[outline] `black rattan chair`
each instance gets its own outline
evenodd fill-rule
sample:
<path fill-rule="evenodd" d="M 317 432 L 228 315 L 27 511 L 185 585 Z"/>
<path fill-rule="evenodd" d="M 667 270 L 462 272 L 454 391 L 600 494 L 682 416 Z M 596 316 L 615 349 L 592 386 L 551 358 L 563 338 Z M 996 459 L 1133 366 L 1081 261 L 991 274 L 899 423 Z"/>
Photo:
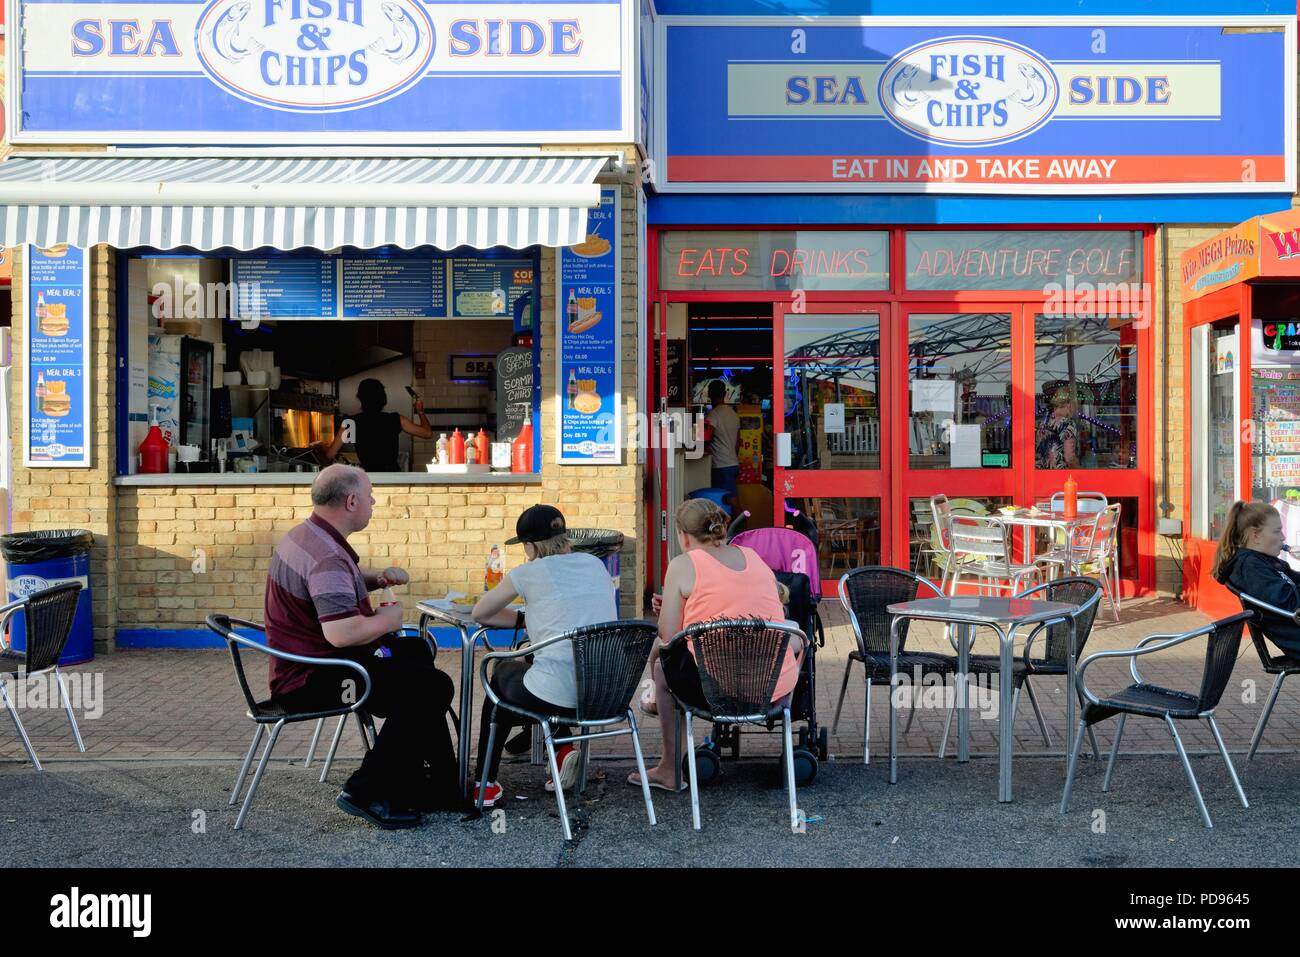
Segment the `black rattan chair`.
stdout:
<path fill-rule="evenodd" d="M 1067 812 L 1079 750 L 1086 727 L 1115 715 L 1120 716 L 1102 788 L 1103 793 L 1108 790 L 1126 719 L 1130 714 L 1164 719 L 1171 733 L 1206 827 L 1213 825 L 1174 721 L 1205 718 L 1209 725 L 1243 807 L 1249 806 L 1214 717 L 1214 712 L 1229 681 L 1236 661 L 1243 627 L 1254 613 L 1244 612 L 1182 634 L 1154 634 L 1142 640 L 1135 649 L 1096 652 L 1080 663 L 1077 674 L 1078 687 L 1086 703 L 1070 753 L 1061 812 Z M 1207 636 L 1207 648 L 1200 688 L 1196 694 L 1151 685 L 1143 680 L 1137 669 L 1136 658 L 1170 648 L 1200 636 Z M 1127 657 L 1135 683 L 1108 697 L 1100 698 L 1089 689 L 1084 680 L 1086 669 L 1099 659 Z"/>
<path fill-rule="evenodd" d="M 226 640 L 238 682 L 248 705 L 248 717 L 257 724 L 254 737 L 240 769 L 228 803 L 232 806 L 238 799 L 254 755 L 267 725 L 271 725 L 271 731 L 247 794 L 234 824 L 234 830 L 242 827 L 280 732 L 286 724 L 314 721 L 336 716 L 343 718 L 350 714 L 358 714 L 358 720 L 370 719 L 363 708 L 371 690 L 369 676 L 361 665 L 344 658 L 312 658 L 284 652 L 236 633 L 234 628 L 266 634 L 262 624 L 226 615 L 209 615 L 206 620 L 207 626 Z M 259 701 L 250 688 L 240 653 L 240 645 L 280 659 L 314 666 L 349 669 L 357 674 L 361 690 L 356 701 L 340 707 L 309 712 L 289 712 L 273 698 Z M 342 728 L 341 722 L 335 734 L 335 746 Z M 363 723 L 362 736 L 366 740 L 366 730 Z"/>
<path fill-rule="evenodd" d="M 532 719 L 541 727 L 566 842 L 573 840 L 554 744 L 579 742 L 582 750 L 582 773 L 585 780 L 589 741 L 595 738 L 631 735 L 649 822 L 654 827 L 656 820 L 635 716 L 630 704 L 642 678 L 658 631 L 655 623 L 639 620 L 621 620 L 581 627 L 549 639 L 507 652 L 494 652 L 486 655 L 480 666 L 480 678 L 487 697 L 494 705 L 488 740 L 487 754 L 491 755 L 497 733 L 496 710 L 505 709 Z M 562 640 L 572 642 L 577 688 L 577 706 L 571 715 L 535 713 L 500 699 L 490 686 L 489 668 L 494 661 L 523 657 Z M 551 730 L 552 723 L 604 729 L 555 739 Z M 478 808 L 481 812 L 485 788 L 479 788 Z M 627 722 L 628 728 L 608 730 L 611 726 Z"/>
<path fill-rule="evenodd" d="M 772 701 L 792 635 L 806 642 L 803 632 L 793 625 L 754 619 L 724 619 L 697 623 L 677 634 L 663 651 L 668 655 L 682 641 L 691 641 L 707 708 L 703 709 L 675 697 L 677 707 L 685 722 L 685 736 L 690 769 L 689 776 L 694 830 L 701 830 L 697 767 L 693 733 L 695 716 L 717 724 L 763 723 L 771 727 L 778 719 L 783 722 L 783 769 L 788 795 L 791 828 L 799 827 L 791 727 L 791 695 Z M 675 767 L 680 768 L 682 745 L 679 721 L 675 753 Z"/>
<path fill-rule="evenodd" d="M 930 581 L 907 570 L 884 566 L 865 566 L 847 572 L 839 581 L 839 599 L 849 615 L 858 647 L 848 657 L 831 733 L 837 728 L 852 668 L 856 661 L 863 665 L 866 690 L 864 741 L 864 764 L 869 764 L 869 745 L 872 685 L 890 685 L 890 630 L 892 618 L 886 610 L 889 605 L 924 598 L 946 597 Z M 900 674 L 940 674 L 945 676 L 956 673 L 957 657 L 934 653 L 905 651 L 909 622 L 906 618 L 899 624 L 899 651 L 898 670 Z M 909 709 L 908 730 L 916 711 L 914 707 Z M 893 696 L 889 694 L 890 707 L 894 707 Z"/>
<path fill-rule="evenodd" d="M 1045 746 L 1051 747 L 1052 742 L 1030 680 L 1034 676 L 1068 676 L 1068 646 L 1070 631 L 1067 621 L 1041 623 L 1028 635 L 1022 656 L 1013 660 L 1014 694 L 1012 708 L 1012 722 L 1017 714 L 1022 687 L 1028 696 Z M 1037 595 L 1048 601 L 1066 603 L 1079 606 L 1075 616 L 1075 662 L 1079 661 L 1093 626 L 1104 590 L 1101 583 L 1091 578 L 1074 577 L 1055 580 L 1027 589 L 1014 597 L 1029 598 Z M 971 654 L 970 669 L 972 674 L 1001 675 L 1001 660 L 999 655 Z M 956 701 L 946 721 L 939 755 L 944 757 Z M 1033 657 L 1035 642 L 1045 633 L 1041 657 Z M 1089 733 L 1095 758 L 1100 756 L 1090 726 Z"/>
<path fill-rule="evenodd" d="M 1244 611 L 1258 611 L 1247 624 L 1264 673 L 1276 676 L 1271 692 L 1255 728 L 1248 753 L 1248 759 L 1252 761 L 1284 681 L 1290 675 L 1300 674 L 1300 663 L 1286 654 L 1274 656 L 1269 649 L 1267 624 L 1271 615 L 1300 624 L 1300 610 L 1289 612 L 1227 586 L 1241 602 Z"/>
<path fill-rule="evenodd" d="M 60 693 L 79 751 L 84 753 L 86 749 L 76 722 L 68 692 L 58 663 L 70 635 L 82 586 L 76 581 L 39 591 L 25 598 L 0 606 L 0 692 L 29 758 L 37 771 L 43 770 L 6 686 L 6 679 L 18 680 L 53 671 Z M 3 635 L 7 621 L 20 612 L 24 614 L 26 637 L 26 651 L 13 650 L 4 643 Z"/>

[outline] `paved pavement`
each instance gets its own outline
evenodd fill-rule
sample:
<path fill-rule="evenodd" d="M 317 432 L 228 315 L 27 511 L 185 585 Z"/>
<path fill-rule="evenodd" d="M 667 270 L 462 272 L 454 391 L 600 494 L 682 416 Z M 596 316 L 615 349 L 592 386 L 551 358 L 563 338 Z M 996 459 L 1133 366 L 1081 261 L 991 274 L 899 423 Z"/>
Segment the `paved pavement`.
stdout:
<path fill-rule="evenodd" d="M 638 793 L 621 782 L 631 764 L 626 737 L 598 746 L 589 795 L 577 801 L 578 843 L 563 850 L 552 798 L 541 791 L 542 770 L 519 762 L 505 768 L 504 834 L 495 832 L 492 820 L 466 823 L 451 815 L 432 816 L 417 836 L 378 833 L 332 807 L 336 789 L 300 767 L 310 727 L 289 728 L 282 737 L 245 834 L 230 833 L 233 814 L 224 801 L 252 731 L 225 652 L 120 651 L 73 670 L 91 693 L 77 703 L 88 753 L 78 755 L 62 710 L 45 706 L 31 687 L 23 718 L 48 774 L 33 774 L 12 731 L 0 732 L 0 765 L 9 811 L 0 822 L 22 836 L 13 863 L 74 864 L 333 863 L 366 853 L 372 861 L 399 864 L 861 863 L 866 864 L 1297 864 L 1295 795 L 1300 788 L 1296 690 L 1284 690 L 1258 757 L 1248 764 L 1243 755 L 1270 684 L 1247 642 L 1218 715 L 1253 806 L 1246 812 L 1237 804 L 1207 727 L 1185 722 L 1181 727 L 1217 827 L 1208 833 L 1201 825 L 1166 729 L 1157 721 L 1129 720 L 1112 794 L 1100 795 L 1100 771 L 1091 760 L 1082 764 L 1074 812 L 1063 818 L 1056 811 L 1063 775 L 1064 698 L 1061 683 L 1044 679 L 1038 690 L 1053 744 L 1044 746 L 1026 702 L 1016 724 L 1016 804 L 996 805 L 996 720 L 972 717 L 971 763 L 935 760 L 947 709 L 937 701 L 925 702 L 902 746 L 902 775 L 896 788 L 885 784 L 886 699 L 880 688 L 872 699 L 872 764 L 861 765 L 864 695 L 859 671 L 853 674 L 839 727 L 815 785 L 801 791 L 801 805 L 814 820 L 803 834 L 789 834 L 775 770 L 779 736 L 758 734 L 745 738 L 742 763 L 727 763 L 723 781 L 704 792 L 705 832 L 692 834 L 687 798 L 655 791 L 662 824 L 650 834 Z M 1206 619 L 1178 603 L 1156 599 L 1126 603 L 1122 623 L 1099 621 L 1088 650 L 1131 646 L 1146 634 L 1194 628 Z M 827 645 L 819 654 L 818 715 L 829 725 L 853 636 L 838 605 L 827 605 Z M 1196 689 L 1205 647 L 1194 642 L 1154 658 L 1143 673 L 1158 684 Z M 332 780 L 337 786 L 360 755 L 360 739 L 349 727 Z M 917 627 L 908 646 L 939 651 L 947 643 L 936 627 Z M 1089 674 L 1100 688 L 1127 683 L 1123 667 L 1099 668 Z M 659 753 L 657 721 L 641 719 L 647 752 Z M 456 653 L 443 651 L 439 663 L 456 677 Z M 205 812 L 206 836 L 193 834 L 197 811 Z M 1109 722 L 1097 728 L 1103 750 L 1109 744 Z M 101 710 L 92 692 L 102 680 Z"/>

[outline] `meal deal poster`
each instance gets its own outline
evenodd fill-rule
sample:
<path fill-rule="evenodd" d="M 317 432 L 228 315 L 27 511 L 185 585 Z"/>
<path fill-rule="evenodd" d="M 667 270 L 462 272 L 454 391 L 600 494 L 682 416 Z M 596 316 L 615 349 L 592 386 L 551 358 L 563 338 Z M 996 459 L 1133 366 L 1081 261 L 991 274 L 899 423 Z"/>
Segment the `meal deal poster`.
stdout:
<path fill-rule="evenodd" d="M 582 243 L 560 250 L 557 280 L 558 372 L 557 461 L 562 464 L 617 464 L 621 461 L 619 382 L 619 256 L 620 206 L 616 189 L 602 189 L 600 206 L 588 213 L 588 235 Z"/>
<path fill-rule="evenodd" d="M 87 251 L 76 247 L 60 246 L 44 251 L 28 246 L 23 265 L 26 304 L 25 369 L 25 422 L 24 465 L 30 467 L 89 467 L 89 349 L 87 316 L 88 288 Z"/>
<path fill-rule="evenodd" d="M 654 156 L 659 191 L 1105 193 L 1294 192 L 1296 16 L 1115 18 L 1036 16 L 1008 26 L 1007 18 L 705 17 L 669 15 L 656 18 Z"/>

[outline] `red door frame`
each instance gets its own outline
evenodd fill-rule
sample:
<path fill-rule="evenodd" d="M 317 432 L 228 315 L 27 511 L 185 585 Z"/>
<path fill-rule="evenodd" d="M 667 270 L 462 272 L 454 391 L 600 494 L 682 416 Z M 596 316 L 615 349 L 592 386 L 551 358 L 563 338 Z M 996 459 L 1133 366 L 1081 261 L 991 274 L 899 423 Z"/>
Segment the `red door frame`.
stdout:
<path fill-rule="evenodd" d="M 1252 486 L 1250 447 L 1240 422 L 1250 419 L 1253 413 L 1251 402 L 1251 285 L 1242 281 L 1184 304 L 1183 354 L 1184 358 L 1184 400 L 1183 420 L 1184 434 L 1191 437 L 1193 402 L 1198 400 L 1192 393 L 1192 332 L 1194 328 L 1235 317 L 1238 321 L 1238 340 L 1237 349 L 1239 418 L 1237 432 L 1239 470 L 1237 477 L 1237 490 L 1249 490 Z M 1189 442 L 1184 454 L 1183 537 L 1184 541 L 1183 588 L 1184 598 L 1198 609 L 1214 617 L 1223 617 L 1240 611 L 1239 601 L 1209 574 L 1217 542 L 1193 535 L 1192 516 L 1192 498 L 1196 491 L 1192 484 L 1192 450 Z"/>
<path fill-rule="evenodd" d="M 879 500 L 881 564 L 892 563 L 891 536 L 886 530 L 886 522 L 891 513 L 891 482 L 889 478 L 889 454 L 894 430 L 897 394 L 889 385 L 896 326 L 889 303 L 860 301 L 828 303 L 796 311 L 792 304 L 774 303 L 773 332 L 773 431 L 778 435 L 785 422 L 784 397 L 785 365 L 784 325 L 789 314 L 834 315 L 874 315 L 878 317 L 880 341 L 878 350 L 877 391 L 881 428 L 881 467 L 876 470 L 806 470 L 774 466 L 773 521 L 778 526 L 783 524 L 786 498 L 874 498 Z M 837 582 L 823 579 L 823 594 L 837 594 Z M 868 294 L 859 293 L 861 300 Z"/>
<path fill-rule="evenodd" d="M 1136 322 L 1138 349 L 1138 468 L 1133 470 L 1094 470 L 1080 473 L 1102 492 L 1138 497 L 1138 579 L 1122 581 L 1124 595 L 1146 595 L 1155 589 L 1155 425 L 1154 418 L 1155 368 L 1152 297 L 1155 262 L 1155 227 L 1150 224 L 1001 224 L 887 226 L 862 223 L 860 230 L 889 232 L 890 289 L 878 291 L 802 291 L 804 312 L 826 312 L 869 301 L 887 303 L 890 330 L 899 328 L 904 312 L 983 309 L 1012 303 L 1021 316 L 1020 329 L 1032 328 L 1032 320 L 1049 298 L 1047 292 L 1014 290 L 906 291 L 906 234 L 917 231 L 1140 231 L 1143 235 L 1143 292 L 1140 320 Z M 656 348 L 666 350 L 666 309 L 669 302 L 747 302 L 772 304 L 775 325 L 778 306 L 789 308 L 795 300 L 790 291 L 734 291 L 660 290 L 659 285 L 659 241 L 661 233 L 679 231 L 847 231 L 846 225 L 745 224 L 741 225 L 709 225 L 649 226 L 647 241 L 649 302 L 659 302 L 662 334 Z M 1014 453 L 1029 466 L 1013 466 L 1014 495 L 1026 500 L 1052 490 L 1062 479 L 1054 473 L 1032 469 L 1033 431 L 1022 426 L 1014 437 Z M 1013 317 L 1013 396 L 1021 400 L 1020 422 L 1032 422 L 1032 393 L 1023 386 L 1033 383 L 1034 349 L 1016 335 Z M 899 383 L 896 372 L 894 386 L 881 382 L 883 459 L 886 429 L 905 440 L 905 430 L 895 428 L 897 413 L 885 422 L 884 402 L 895 410 L 908 408 L 906 379 Z M 907 523 L 896 519 L 889 555 L 906 555 Z M 893 468 L 887 493 L 890 502 L 903 501 L 901 470 Z M 889 358 L 891 371 L 906 365 L 906 337 Z M 967 483 L 982 470 L 957 470 L 964 488 L 975 488 Z M 665 385 L 663 354 L 658 353 L 662 389 Z M 666 478 L 661 475 L 661 488 L 666 495 Z M 888 538 L 882 530 L 882 553 Z M 657 395 L 652 408 L 660 408 Z M 882 372 L 886 367 L 882 348 Z M 882 500 L 882 519 L 887 513 Z"/>

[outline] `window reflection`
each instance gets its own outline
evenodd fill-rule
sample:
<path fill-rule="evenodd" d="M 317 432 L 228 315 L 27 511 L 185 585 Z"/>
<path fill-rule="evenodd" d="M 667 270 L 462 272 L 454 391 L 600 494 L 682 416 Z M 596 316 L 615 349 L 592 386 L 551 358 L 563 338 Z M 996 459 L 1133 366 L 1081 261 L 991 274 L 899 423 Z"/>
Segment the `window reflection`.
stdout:
<path fill-rule="evenodd" d="M 787 510 L 797 510 L 814 524 L 816 532 L 821 576 L 823 580 L 837 578 L 853 568 L 870 564 L 879 564 L 881 559 L 880 532 L 881 517 L 880 500 L 876 498 L 825 497 L 819 498 L 787 499 Z M 790 523 L 798 527 L 799 521 L 791 516 Z"/>
<path fill-rule="evenodd" d="M 1137 468 L 1137 354 L 1136 331 L 1132 317 L 1059 317 L 1040 315 L 1035 318 L 1035 462 L 1037 469 L 1054 470 L 1072 469 Z"/>
<path fill-rule="evenodd" d="M 909 444 L 911 468 L 924 469 L 976 468 L 1009 468 L 1012 463 L 1012 429 L 1010 407 L 1011 369 L 1011 321 L 1009 313 L 911 315 L 909 322 Z"/>
<path fill-rule="evenodd" d="M 878 397 L 879 317 L 874 315 L 788 315 L 785 320 L 784 335 L 785 362 L 784 429 L 791 436 L 793 469 L 879 469 L 881 445 L 880 408 Z"/>

